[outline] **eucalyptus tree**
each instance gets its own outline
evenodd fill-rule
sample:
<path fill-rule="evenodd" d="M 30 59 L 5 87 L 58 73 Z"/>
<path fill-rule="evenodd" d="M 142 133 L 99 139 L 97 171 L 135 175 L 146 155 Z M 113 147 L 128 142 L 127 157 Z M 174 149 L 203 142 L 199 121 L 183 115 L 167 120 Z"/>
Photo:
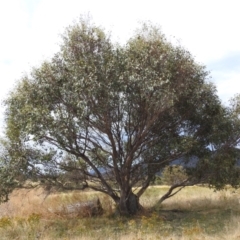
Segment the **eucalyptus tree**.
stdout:
<path fill-rule="evenodd" d="M 178 159 L 191 162 L 193 156 L 203 159 L 211 154 L 210 145 L 216 142 L 220 119 L 224 119 L 225 110 L 217 97 L 215 88 L 208 80 L 208 73 L 203 66 L 195 62 L 190 53 L 180 46 L 171 44 L 158 28 L 150 25 L 144 24 L 125 45 L 113 44 L 109 36 L 99 27 L 82 20 L 66 29 L 60 49 L 51 59 L 42 63 L 40 67 L 33 68 L 30 75 L 22 77 L 6 101 L 6 135 L 13 151 L 8 154 L 10 164 L 18 167 L 23 172 L 22 176 L 34 178 L 45 184 L 81 189 L 87 187 L 108 194 L 116 203 L 121 214 L 134 214 L 140 209 L 139 198 L 162 169 Z M 197 171 L 184 181 L 181 186 L 198 182 L 203 179 L 204 171 Z M 64 173 L 72 171 L 77 178 L 76 185 L 67 185 Z"/>

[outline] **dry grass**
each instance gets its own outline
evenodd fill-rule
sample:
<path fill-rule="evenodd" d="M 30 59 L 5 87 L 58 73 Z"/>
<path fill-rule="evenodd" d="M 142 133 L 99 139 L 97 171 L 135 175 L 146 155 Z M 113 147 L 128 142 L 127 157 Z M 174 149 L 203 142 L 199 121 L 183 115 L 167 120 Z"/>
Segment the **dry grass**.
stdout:
<path fill-rule="evenodd" d="M 0 233 L 1 239 L 44 239 L 46 240 L 55 239 L 75 240 L 80 239 L 87 240 L 94 239 L 145 240 L 161 239 L 168 240 L 233 239 L 240 239 L 240 190 L 234 192 L 230 189 L 219 192 L 215 192 L 207 188 L 198 186 L 186 188 L 174 197 L 169 199 L 160 206 L 155 205 L 160 196 L 167 190 L 166 186 L 149 188 L 141 199 L 141 203 L 149 210 L 133 218 L 120 217 L 114 214 L 114 205 L 111 199 L 105 195 L 90 191 L 83 192 L 77 191 L 69 193 L 57 193 L 48 195 L 43 189 L 25 190 L 17 190 L 13 192 L 9 202 L 0 206 Z M 102 216 L 87 218 L 69 216 L 51 213 L 49 209 L 59 206 L 63 206 L 68 204 L 87 201 L 99 197 L 104 209 L 105 214 Z"/>
<path fill-rule="evenodd" d="M 41 188 L 29 189 L 31 190 L 26 189 L 16 190 L 10 195 L 10 200 L 6 203 L 0 204 L 0 217 L 27 217 L 33 214 L 37 214 L 49 219 L 50 218 L 55 218 L 57 217 L 53 210 L 57 209 L 61 207 L 63 208 L 68 205 L 81 202 L 86 202 L 94 199 L 99 198 L 104 208 L 105 212 L 112 213 L 114 210 L 114 205 L 112 200 L 108 196 L 92 191 L 76 191 L 61 193 L 54 193 L 50 194 Z M 58 216 L 61 217 L 61 214 Z"/>

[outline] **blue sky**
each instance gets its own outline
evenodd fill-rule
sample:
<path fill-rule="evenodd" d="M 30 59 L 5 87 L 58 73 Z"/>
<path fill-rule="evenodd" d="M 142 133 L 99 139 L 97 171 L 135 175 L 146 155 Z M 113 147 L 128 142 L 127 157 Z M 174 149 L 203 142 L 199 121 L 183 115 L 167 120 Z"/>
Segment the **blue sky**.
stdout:
<path fill-rule="evenodd" d="M 60 35 L 64 30 L 68 26 L 82 14 L 89 14 L 92 18 L 94 22 L 104 27 L 111 32 L 114 40 L 124 43 L 131 35 L 141 21 L 150 21 L 161 26 L 162 30 L 170 40 L 179 42 L 195 56 L 197 62 L 204 64 L 211 73 L 212 79 L 216 86 L 221 100 L 225 103 L 233 96 L 240 91 L 240 35 L 239 30 L 240 16 L 239 12 L 240 6 L 240 1 L 235 0 L 139 0 L 83 0 L 0 0 L 0 29 L 1 33 L 0 42 L 0 102 L 6 97 L 9 90 L 13 88 L 18 79 L 25 73 L 29 72 L 32 66 L 39 66 L 43 60 L 51 57 L 58 49 L 58 44 L 61 40 Z M 0 128 L 1 126 L 3 109 L 0 105 Z"/>

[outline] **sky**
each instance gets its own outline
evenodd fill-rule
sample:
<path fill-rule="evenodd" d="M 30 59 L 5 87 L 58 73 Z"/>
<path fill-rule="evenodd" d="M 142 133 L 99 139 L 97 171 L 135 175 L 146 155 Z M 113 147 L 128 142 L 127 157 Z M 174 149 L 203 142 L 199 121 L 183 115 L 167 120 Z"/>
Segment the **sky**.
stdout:
<path fill-rule="evenodd" d="M 178 41 L 181 45 L 192 53 L 198 63 L 205 65 L 210 72 L 211 80 L 217 87 L 218 94 L 223 103 L 227 104 L 229 99 L 240 92 L 240 33 L 239 29 L 240 17 L 239 11 L 240 5 L 240 0 L 147 0 L 79 0 L 0 0 L 0 101 L 2 102 L 23 75 L 29 73 L 32 67 L 40 66 L 41 62 L 52 57 L 59 49 L 60 37 L 64 30 L 82 15 L 89 15 L 96 24 L 101 26 L 111 33 L 113 40 L 122 43 L 126 42 L 136 28 L 140 26 L 139 23 L 149 21 L 160 26 L 163 32 L 170 41 Z M 4 107 L 0 103 L 0 132 L 2 127 Z"/>

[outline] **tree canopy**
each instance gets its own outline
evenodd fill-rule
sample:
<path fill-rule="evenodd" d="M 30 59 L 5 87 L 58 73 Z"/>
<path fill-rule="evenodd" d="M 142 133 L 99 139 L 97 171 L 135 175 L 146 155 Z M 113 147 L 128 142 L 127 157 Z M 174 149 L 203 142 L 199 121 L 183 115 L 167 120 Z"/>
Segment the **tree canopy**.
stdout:
<path fill-rule="evenodd" d="M 222 105 L 217 95 L 214 85 L 209 82 L 209 75 L 204 66 L 197 63 L 189 52 L 182 47 L 169 42 L 157 27 L 145 23 L 125 45 L 114 44 L 104 30 L 86 21 L 82 20 L 66 29 L 60 49 L 51 59 L 42 63 L 40 67 L 33 68 L 30 75 L 22 77 L 5 102 L 6 108 L 6 139 L 4 160 L 8 166 L 17 166 L 18 171 L 13 177 L 18 184 L 28 178 L 37 180 L 44 184 L 54 185 L 67 189 L 81 189 L 88 187 L 107 194 L 115 201 L 121 214 L 134 214 L 140 209 L 139 198 L 162 169 L 177 160 L 188 166 L 197 159 L 192 167 L 187 167 L 188 178 L 183 181 L 182 186 L 206 181 L 219 188 L 230 181 L 235 186 L 238 173 L 234 169 L 238 152 L 235 148 L 238 140 L 238 118 L 228 109 Z M 229 173 L 236 173 L 234 178 L 229 179 Z M 68 183 L 74 179 L 74 184 Z"/>

